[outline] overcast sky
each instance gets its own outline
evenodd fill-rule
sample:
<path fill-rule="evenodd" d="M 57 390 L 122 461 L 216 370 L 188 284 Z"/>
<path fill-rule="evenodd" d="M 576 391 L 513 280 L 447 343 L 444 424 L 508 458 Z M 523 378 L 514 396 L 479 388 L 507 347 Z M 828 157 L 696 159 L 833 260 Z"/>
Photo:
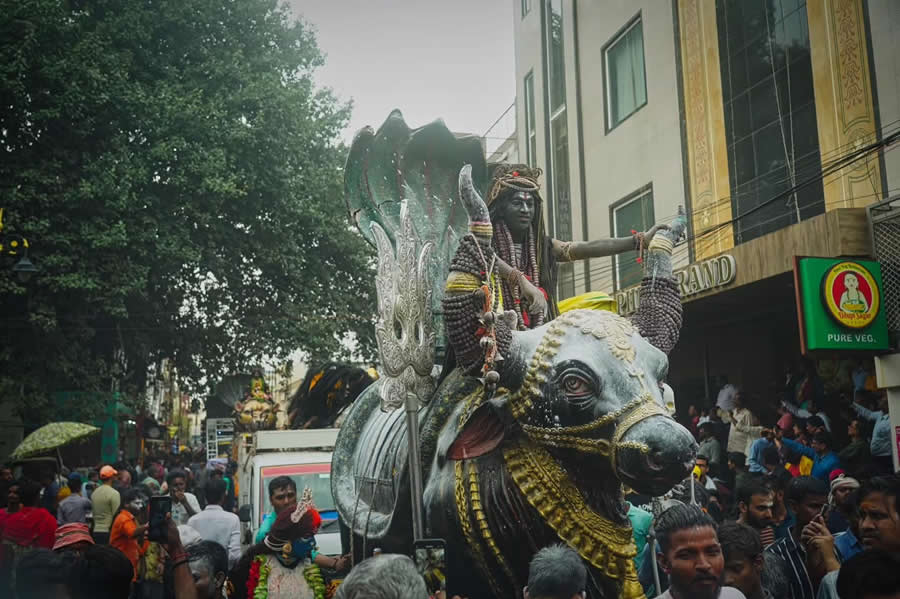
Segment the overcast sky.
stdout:
<path fill-rule="evenodd" d="M 318 79 L 321 84 L 332 88 L 340 99 L 353 99 L 353 116 L 344 137 L 348 144 L 356 130 L 368 124 L 377 129 L 393 108 L 400 108 L 409 126 L 418 127 L 440 116 L 452 131 L 482 135 L 515 99 L 515 84 L 512 0 L 286 0 L 294 12 L 316 27 L 319 46 L 326 55 L 326 65 L 319 70 Z"/>

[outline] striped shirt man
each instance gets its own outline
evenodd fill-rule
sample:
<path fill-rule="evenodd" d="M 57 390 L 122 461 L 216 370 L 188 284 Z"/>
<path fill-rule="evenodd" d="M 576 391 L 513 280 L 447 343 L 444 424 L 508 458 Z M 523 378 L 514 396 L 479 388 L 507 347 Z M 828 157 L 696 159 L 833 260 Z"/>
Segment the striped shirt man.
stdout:
<path fill-rule="evenodd" d="M 790 579 L 790 599 L 815 599 L 815 595 L 812 582 L 806 567 L 806 549 L 795 541 L 792 534 L 788 534 L 765 550 L 774 553 L 783 559 L 787 565 L 786 570 Z"/>

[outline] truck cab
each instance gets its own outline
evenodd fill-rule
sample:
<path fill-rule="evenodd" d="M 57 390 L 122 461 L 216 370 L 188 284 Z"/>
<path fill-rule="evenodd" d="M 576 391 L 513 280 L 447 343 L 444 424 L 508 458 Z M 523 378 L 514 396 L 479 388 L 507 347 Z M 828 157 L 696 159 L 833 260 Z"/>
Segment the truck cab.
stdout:
<path fill-rule="evenodd" d="M 315 538 L 320 552 L 327 555 L 340 555 L 341 545 L 338 517 L 331 491 L 331 456 L 338 429 L 314 429 L 312 430 L 266 431 L 242 435 L 239 448 L 239 511 L 244 527 L 244 543 L 252 544 L 255 536 L 267 515 L 272 512 L 268 487 L 271 481 L 280 476 L 288 476 L 296 484 L 298 495 L 307 487 L 311 489 L 315 504 L 322 518 L 322 525 Z"/>

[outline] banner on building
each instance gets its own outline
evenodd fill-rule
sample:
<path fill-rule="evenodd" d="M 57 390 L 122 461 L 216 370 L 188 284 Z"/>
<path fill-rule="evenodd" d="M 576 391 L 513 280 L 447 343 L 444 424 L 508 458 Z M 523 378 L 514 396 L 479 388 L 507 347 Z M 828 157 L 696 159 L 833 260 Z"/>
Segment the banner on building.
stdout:
<path fill-rule="evenodd" d="M 889 349 L 887 325 L 882 304 L 882 279 L 880 265 L 877 261 L 827 258 L 797 257 L 794 262 L 794 272 L 798 314 L 800 325 L 801 346 L 803 353 L 820 350 L 837 351 L 851 350 L 860 351 L 878 351 Z"/>

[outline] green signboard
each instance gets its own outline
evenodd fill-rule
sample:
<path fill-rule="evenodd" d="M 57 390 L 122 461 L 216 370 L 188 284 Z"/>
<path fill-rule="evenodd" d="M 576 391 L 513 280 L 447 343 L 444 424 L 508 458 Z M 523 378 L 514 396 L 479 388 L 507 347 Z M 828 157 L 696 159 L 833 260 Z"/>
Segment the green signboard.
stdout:
<path fill-rule="evenodd" d="M 887 325 L 883 308 L 882 279 L 880 264 L 876 261 L 827 258 L 795 258 L 795 280 L 803 353 L 818 350 L 840 351 L 845 350 L 881 351 L 889 348 Z"/>

